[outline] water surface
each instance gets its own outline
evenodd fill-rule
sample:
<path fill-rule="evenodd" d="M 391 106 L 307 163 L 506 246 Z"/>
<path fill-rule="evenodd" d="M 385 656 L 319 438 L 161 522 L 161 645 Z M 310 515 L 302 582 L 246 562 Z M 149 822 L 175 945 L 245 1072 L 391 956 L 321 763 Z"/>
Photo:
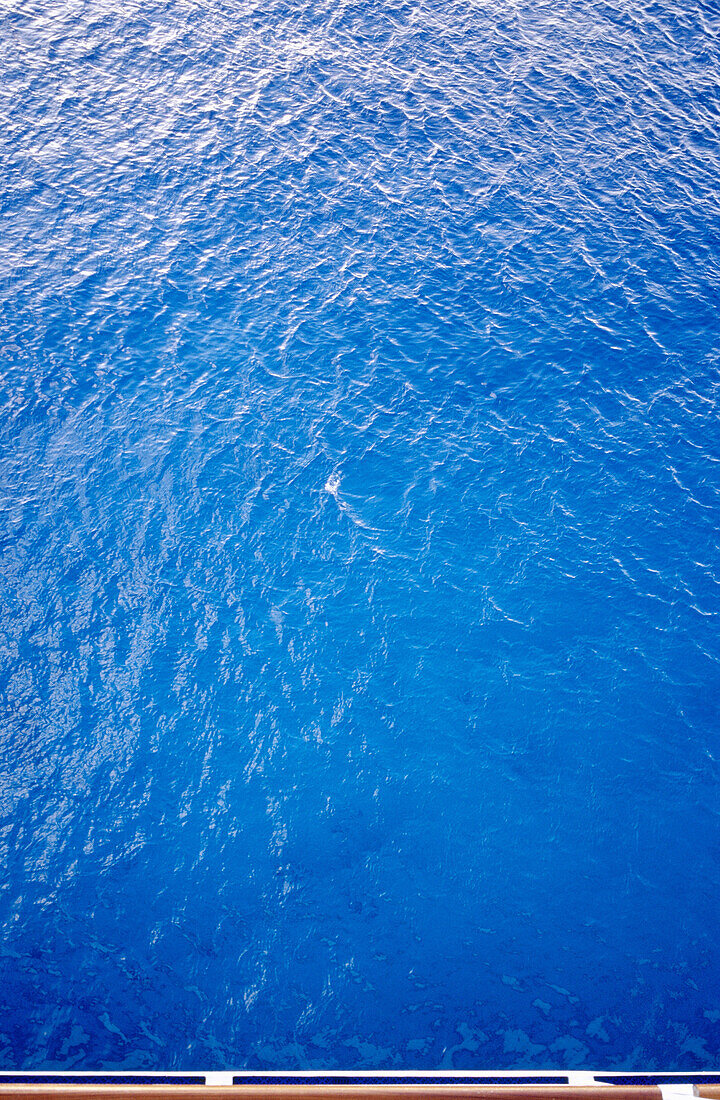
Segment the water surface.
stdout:
<path fill-rule="evenodd" d="M 0 1065 L 19 1068 L 710 1067 L 720 1056 L 719 559 L 720 26 L 717 6 L 703 0 L 204 0 L 11 0 L 1 14 L 0 199 Z"/>

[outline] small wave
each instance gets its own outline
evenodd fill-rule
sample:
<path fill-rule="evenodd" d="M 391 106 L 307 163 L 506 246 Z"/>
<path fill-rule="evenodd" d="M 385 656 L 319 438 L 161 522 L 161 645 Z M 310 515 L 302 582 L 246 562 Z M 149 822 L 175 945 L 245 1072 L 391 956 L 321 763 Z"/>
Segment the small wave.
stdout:
<path fill-rule="evenodd" d="M 339 474 L 333 473 L 328 478 L 324 486 L 324 491 L 331 495 L 337 500 L 337 498 L 341 480 Z"/>

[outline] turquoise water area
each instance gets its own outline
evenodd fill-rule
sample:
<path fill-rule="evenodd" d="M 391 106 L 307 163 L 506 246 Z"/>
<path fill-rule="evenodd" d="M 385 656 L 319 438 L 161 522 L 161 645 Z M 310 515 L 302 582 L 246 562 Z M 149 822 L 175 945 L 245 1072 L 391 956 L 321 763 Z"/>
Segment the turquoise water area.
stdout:
<path fill-rule="evenodd" d="M 720 10 L 707 0 L 92 0 L 8 0 L 0 17 L 0 929 L 0 1065 L 6 1068 L 703 1068 L 720 1057 L 719 556 Z"/>

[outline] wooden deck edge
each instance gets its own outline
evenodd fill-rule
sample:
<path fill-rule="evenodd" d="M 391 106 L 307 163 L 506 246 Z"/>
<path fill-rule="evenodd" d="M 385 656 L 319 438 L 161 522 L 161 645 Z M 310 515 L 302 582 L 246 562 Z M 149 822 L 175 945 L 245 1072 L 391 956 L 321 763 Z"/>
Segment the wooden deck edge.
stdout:
<path fill-rule="evenodd" d="M 603 1085 L 574 1086 L 569 1084 L 541 1085 L 511 1085 L 453 1084 L 451 1079 L 447 1084 L 364 1084 L 322 1085 L 315 1084 L 209 1085 L 134 1084 L 130 1080 L 125 1084 L 61 1083 L 0 1083 L 0 1100 L 87 1100 L 90 1096 L 102 1100 L 450 1100 L 574 1100 L 664 1100 L 659 1086 Z M 698 1095 L 720 1099 L 720 1087 L 698 1086 Z"/>
<path fill-rule="evenodd" d="M 556 1084 L 547 1085 L 535 1084 L 512 1085 L 454 1084 L 450 1078 L 446 1084 L 364 1084 L 356 1082 L 340 1085 L 311 1083 L 239 1085 L 154 1084 L 134 1083 L 130 1077 L 124 1084 L 98 1084 L 80 1080 L 76 1083 L 4 1083 L 0 1078 L 0 1100 L 170 1100 L 669 1100 L 663 1093 L 674 1090 L 674 1086 L 593 1084 L 586 1085 Z M 720 1086 L 684 1081 L 681 1092 L 688 1096 L 696 1095 L 711 1100 L 720 1100 Z"/>

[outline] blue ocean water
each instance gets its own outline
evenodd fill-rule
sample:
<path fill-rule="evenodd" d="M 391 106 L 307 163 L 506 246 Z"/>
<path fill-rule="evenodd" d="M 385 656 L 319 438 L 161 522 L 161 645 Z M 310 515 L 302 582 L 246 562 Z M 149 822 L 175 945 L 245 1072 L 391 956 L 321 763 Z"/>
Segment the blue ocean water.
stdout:
<path fill-rule="evenodd" d="M 74 0 L 8 0 L 1 17 L 0 151 L 0 702 L 0 1065 L 13 1068 L 710 1067 L 720 1056 L 719 550 L 720 486 L 720 10 L 706 0 Z"/>

